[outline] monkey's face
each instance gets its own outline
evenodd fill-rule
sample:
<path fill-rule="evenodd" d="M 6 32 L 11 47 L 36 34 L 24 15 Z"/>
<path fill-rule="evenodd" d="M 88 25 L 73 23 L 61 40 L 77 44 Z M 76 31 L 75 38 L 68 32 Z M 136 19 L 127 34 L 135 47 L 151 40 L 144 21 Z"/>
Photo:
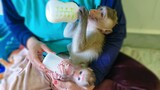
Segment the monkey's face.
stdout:
<path fill-rule="evenodd" d="M 112 32 L 112 28 L 114 27 L 117 22 L 117 15 L 116 11 L 110 8 L 104 6 L 102 7 L 97 8 L 99 9 L 94 9 L 90 10 L 89 17 L 89 21 L 93 23 L 98 27 L 96 28 L 102 32 L 102 33 L 107 34 Z"/>
<path fill-rule="evenodd" d="M 90 75 L 93 75 L 91 73 L 93 72 L 90 70 L 86 69 L 82 69 L 77 71 L 76 71 L 74 75 L 75 76 L 73 76 L 75 81 L 78 85 L 87 87 L 88 86 L 94 83 L 95 80 L 89 80 L 96 77 Z"/>
<path fill-rule="evenodd" d="M 103 19 L 106 14 L 105 10 L 99 9 L 91 9 L 89 13 L 89 20 L 92 20 L 93 22 L 97 22 Z"/>

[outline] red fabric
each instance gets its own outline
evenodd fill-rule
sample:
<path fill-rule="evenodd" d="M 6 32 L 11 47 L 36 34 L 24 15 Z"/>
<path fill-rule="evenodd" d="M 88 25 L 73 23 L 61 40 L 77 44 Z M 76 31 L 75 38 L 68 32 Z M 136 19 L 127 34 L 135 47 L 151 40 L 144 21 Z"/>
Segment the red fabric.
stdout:
<path fill-rule="evenodd" d="M 118 56 L 116 61 L 111 70 L 109 74 L 106 78 L 100 85 L 96 86 L 94 90 L 160 90 L 159 85 L 160 87 L 160 80 L 149 70 L 144 66 L 138 62 L 136 61 L 132 58 L 122 53 L 121 52 Z"/>

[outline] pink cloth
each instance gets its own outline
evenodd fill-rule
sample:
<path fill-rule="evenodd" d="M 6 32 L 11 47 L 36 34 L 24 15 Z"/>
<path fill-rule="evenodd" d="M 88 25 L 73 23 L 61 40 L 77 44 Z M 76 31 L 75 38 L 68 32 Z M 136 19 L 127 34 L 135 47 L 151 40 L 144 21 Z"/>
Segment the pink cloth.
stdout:
<path fill-rule="evenodd" d="M 73 76 L 75 68 L 70 62 L 71 61 L 66 60 L 62 60 L 61 62 L 56 65 L 53 63 L 53 66 L 54 64 L 56 68 L 53 70 L 56 70 L 52 72 L 54 73 L 49 73 L 50 76 L 55 79 L 64 80 L 68 80 L 69 79 Z"/>

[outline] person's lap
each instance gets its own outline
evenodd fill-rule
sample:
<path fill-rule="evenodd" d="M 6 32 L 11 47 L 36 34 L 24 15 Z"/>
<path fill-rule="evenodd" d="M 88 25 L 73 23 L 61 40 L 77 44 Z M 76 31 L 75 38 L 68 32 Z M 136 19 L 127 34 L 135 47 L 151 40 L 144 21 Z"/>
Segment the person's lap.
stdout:
<path fill-rule="evenodd" d="M 7 69 L 6 68 L 6 72 L 4 74 L 4 78 L 3 78 L 1 83 L 0 90 L 52 90 L 54 88 L 49 77 L 45 76 L 47 75 L 39 71 L 34 67 L 33 66 L 29 60 L 30 59 L 24 58 L 26 59 L 22 59 L 17 62 L 19 63 L 16 63 Z"/>
<path fill-rule="evenodd" d="M 149 70 L 144 66 L 128 56 L 124 54 L 120 53 L 119 54 L 116 60 L 116 61 L 113 66 L 109 73 L 106 77 L 104 81 L 97 86 L 96 86 L 94 90 L 160 90 L 159 86 L 160 84 L 160 80 Z"/>
<path fill-rule="evenodd" d="M 158 80 L 156 76 L 146 68 L 144 66 L 137 62 L 133 59 L 121 53 L 120 53 L 117 58 L 116 61 L 113 66 L 109 73 L 106 77 L 105 80 L 94 88 L 94 90 L 158 90 L 156 85 L 158 84 Z M 1 85 L 7 90 L 9 89 L 8 87 L 12 88 L 9 90 L 14 90 L 16 87 L 16 90 L 27 90 L 25 89 L 31 90 L 35 90 L 36 87 L 37 89 L 37 90 L 41 89 L 45 90 L 52 89 L 54 88 L 52 83 L 51 85 L 51 81 L 52 82 L 49 77 L 47 77 L 44 73 L 40 72 L 32 66 L 28 59 L 27 59 L 19 61 L 19 64 L 12 66 L 12 69 L 8 70 L 5 76 L 5 79 L 3 80 Z M 67 55 L 61 55 L 64 56 L 67 58 Z M 7 86 L 7 87 L 4 86 L 8 85 Z M 2 89 L 0 89 L 0 90 L 4 90 Z"/>

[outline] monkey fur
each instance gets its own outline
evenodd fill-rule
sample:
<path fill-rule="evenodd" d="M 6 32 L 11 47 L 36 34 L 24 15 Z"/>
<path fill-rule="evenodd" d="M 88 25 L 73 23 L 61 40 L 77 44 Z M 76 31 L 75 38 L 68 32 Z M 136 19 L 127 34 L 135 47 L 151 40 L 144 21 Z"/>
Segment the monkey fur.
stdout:
<path fill-rule="evenodd" d="M 102 6 L 97 9 L 92 9 L 88 12 L 85 8 L 81 7 L 79 11 L 79 20 L 78 22 L 68 23 L 64 31 L 64 37 L 72 38 L 72 42 L 68 47 L 70 54 L 70 58 L 74 64 L 78 64 L 83 65 L 81 64 L 87 65 L 92 61 L 97 59 L 100 54 L 101 54 L 103 45 L 104 45 L 105 39 L 105 35 L 109 34 L 112 32 L 112 28 L 117 24 L 117 12 L 113 9 L 112 9 L 108 7 Z"/>

